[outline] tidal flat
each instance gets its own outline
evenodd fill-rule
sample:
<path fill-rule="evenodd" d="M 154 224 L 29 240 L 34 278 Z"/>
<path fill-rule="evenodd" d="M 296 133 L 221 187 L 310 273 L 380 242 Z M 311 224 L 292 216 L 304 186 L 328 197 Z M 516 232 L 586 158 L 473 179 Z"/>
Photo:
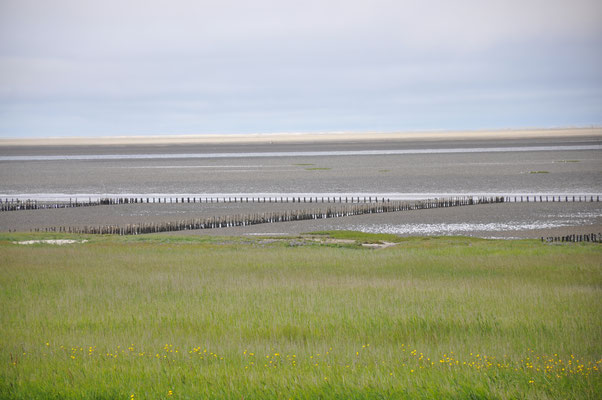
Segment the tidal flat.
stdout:
<path fill-rule="evenodd" d="M 395 140 L 360 140 L 245 143 L 166 143 L 74 145 L 0 145 L 0 199 L 68 200 L 107 197 L 138 197 L 142 198 L 195 197 L 199 198 L 325 196 L 363 197 L 370 196 L 392 199 L 418 199 L 472 195 L 587 195 L 600 196 L 602 192 L 602 157 L 600 129 L 551 132 L 556 134 L 532 136 L 477 135 L 442 139 L 442 135 L 427 140 L 414 137 Z M 420 234 L 457 234 L 487 237 L 540 237 L 549 228 L 559 235 L 589 230 L 600 231 L 601 208 L 591 204 L 546 206 L 542 203 L 520 208 L 505 205 L 489 210 L 489 218 L 475 209 L 476 215 L 459 210 L 443 219 L 438 211 L 419 213 L 421 220 L 405 214 L 391 215 L 385 228 L 381 218 L 338 219 L 308 227 L 285 223 L 277 227 L 227 231 L 219 234 L 235 235 L 277 232 L 293 234 L 316 229 L 349 229 L 373 232 L 379 226 L 384 226 L 381 231 L 405 235 Z M 170 204 L 136 207 L 121 205 L 112 209 L 47 210 L 0 216 L 0 231 L 25 231 L 53 226 L 109 225 L 119 221 L 130 224 L 247 212 L 265 212 L 287 208 L 316 208 L 315 204 L 292 205 L 248 206 L 234 203 L 229 205 L 193 206 Z"/>
<path fill-rule="evenodd" d="M 0 157 L 27 157 L 18 161 L 0 160 L 0 193 L 1 197 L 62 194 L 77 196 L 115 194 L 200 194 L 271 193 L 275 194 L 296 193 L 423 193 L 431 195 L 457 193 L 602 193 L 602 181 L 599 176 L 602 169 L 602 133 L 596 135 L 504 140 L 416 140 L 270 144 L 254 145 L 244 144 L 88 146 L 3 146 L 0 141 Z M 219 158 L 203 158 L 203 155 L 233 155 Z M 406 154 L 379 154 L 388 151 L 410 152 Z M 530 174 L 544 169 L 549 174 Z M 358 153 L 350 155 L 336 155 L 341 152 Z M 549 149 L 544 151 L 527 151 L 536 148 Z M 504 149 L 501 153 L 487 149 Z M 118 159 L 102 158 L 114 156 L 123 157 Z M 587 148 L 582 150 L 570 150 L 575 147 Z M 46 155 L 57 159 L 45 160 Z M 264 154 L 253 158 L 251 154 Z"/>

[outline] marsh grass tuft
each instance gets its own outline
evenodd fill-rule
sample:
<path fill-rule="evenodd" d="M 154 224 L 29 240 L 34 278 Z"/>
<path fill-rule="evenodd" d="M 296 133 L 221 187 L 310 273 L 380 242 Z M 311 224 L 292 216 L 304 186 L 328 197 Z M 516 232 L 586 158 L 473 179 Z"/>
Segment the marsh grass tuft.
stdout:
<path fill-rule="evenodd" d="M 409 239 L 391 234 L 382 234 L 366 233 L 357 231 L 341 230 L 333 230 L 329 231 L 316 231 L 307 233 L 303 235 L 322 237 L 333 239 L 354 240 L 360 243 L 366 243 L 389 242 L 396 243 L 406 241 Z"/>

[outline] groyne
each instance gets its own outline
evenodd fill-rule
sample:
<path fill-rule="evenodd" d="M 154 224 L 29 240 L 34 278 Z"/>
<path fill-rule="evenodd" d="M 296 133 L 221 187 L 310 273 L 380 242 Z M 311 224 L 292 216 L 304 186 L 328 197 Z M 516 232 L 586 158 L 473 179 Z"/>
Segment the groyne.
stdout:
<path fill-rule="evenodd" d="M 384 201 L 368 203 L 355 203 L 334 205 L 324 208 L 316 208 L 304 210 L 288 210 L 276 212 L 270 212 L 207 217 L 203 218 L 187 219 L 157 223 L 147 223 L 120 225 L 83 226 L 67 226 L 49 227 L 31 230 L 37 232 L 54 232 L 88 234 L 104 234 L 131 235 L 189 230 L 222 228 L 227 227 L 237 227 L 268 223 L 310 220 L 369 214 L 464 206 L 483 204 L 505 203 L 506 198 L 502 196 L 494 197 L 476 197 L 470 196 L 409 202 L 405 201 Z"/>
<path fill-rule="evenodd" d="M 585 242 L 602 243 L 602 233 L 591 233 L 589 234 L 574 234 L 562 236 L 557 236 L 541 237 L 542 242 L 553 243 L 562 242 L 560 243 L 567 242 L 571 243 L 581 242 Z"/>
<path fill-rule="evenodd" d="M 177 204 L 238 203 L 303 203 L 334 204 L 389 203 L 397 201 L 385 197 L 371 196 L 282 196 L 261 197 L 241 196 L 215 197 L 188 197 L 110 197 L 94 199 L 90 198 L 86 199 L 73 198 L 68 201 L 43 201 L 32 199 L 6 198 L 0 198 L 0 211 L 38 210 L 45 209 L 52 209 L 131 204 Z M 600 195 L 553 195 L 514 195 L 492 196 L 462 196 L 467 198 L 502 197 L 506 203 L 531 202 L 600 202 Z"/>

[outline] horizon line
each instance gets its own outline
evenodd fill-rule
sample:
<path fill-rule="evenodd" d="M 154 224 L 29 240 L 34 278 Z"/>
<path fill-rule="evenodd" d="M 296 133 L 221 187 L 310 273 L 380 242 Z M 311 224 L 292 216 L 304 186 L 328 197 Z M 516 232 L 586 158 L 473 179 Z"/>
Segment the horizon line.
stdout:
<path fill-rule="evenodd" d="M 602 136 L 602 125 L 591 125 L 587 126 L 575 126 L 539 128 L 535 127 L 482 129 L 432 129 L 428 130 L 384 131 L 373 130 L 359 131 L 297 131 L 242 133 L 208 133 L 186 134 L 160 134 L 142 135 L 138 134 L 106 136 L 58 136 L 36 137 L 0 137 L 0 146 L 39 145 L 71 145 L 150 144 L 231 143 L 284 143 L 314 141 L 322 142 L 355 140 L 364 141 L 436 139 L 455 139 L 480 138 L 484 139 L 503 138 L 529 138 L 563 136 Z"/>

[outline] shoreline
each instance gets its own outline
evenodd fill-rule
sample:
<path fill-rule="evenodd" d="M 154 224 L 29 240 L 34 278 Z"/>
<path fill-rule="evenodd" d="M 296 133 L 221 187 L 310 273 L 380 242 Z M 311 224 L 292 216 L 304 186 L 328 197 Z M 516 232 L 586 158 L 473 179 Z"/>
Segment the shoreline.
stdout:
<path fill-rule="evenodd" d="M 45 138 L 0 138 L 0 147 L 44 146 L 141 145 L 194 144 L 280 144 L 373 142 L 394 141 L 424 141 L 447 140 L 483 140 L 528 139 L 566 137 L 587 137 L 595 136 L 602 137 L 602 127 L 588 128 L 514 129 L 499 130 L 435 131 L 385 132 L 338 132 L 316 133 L 277 133 L 239 134 L 175 135 L 123 136 L 99 137 L 67 137 Z"/>

